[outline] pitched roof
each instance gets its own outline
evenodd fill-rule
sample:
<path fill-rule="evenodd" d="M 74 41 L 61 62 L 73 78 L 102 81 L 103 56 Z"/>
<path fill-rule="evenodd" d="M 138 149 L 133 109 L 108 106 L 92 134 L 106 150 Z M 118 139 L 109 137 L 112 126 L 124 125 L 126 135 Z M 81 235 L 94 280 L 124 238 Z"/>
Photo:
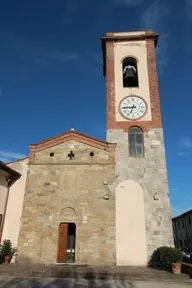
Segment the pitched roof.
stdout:
<path fill-rule="evenodd" d="M 17 180 L 21 177 L 21 174 L 18 172 L 14 170 L 1 161 L 0 162 L 0 170 L 4 171 L 4 172 L 8 173 L 8 174 L 10 177 L 10 182 L 9 184 L 11 185 Z"/>
<path fill-rule="evenodd" d="M 6 163 L 6 165 L 8 165 L 16 162 L 21 161 L 28 159 L 28 155 L 27 157 L 22 158 L 11 161 Z"/>
<path fill-rule="evenodd" d="M 91 146 L 96 147 L 102 149 L 108 149 L 109 146 L 115 146 L 115 144 L 114 143 L 110 143 L 87 135 L 83 133 L 78 132 L 72 129 L 72 130 L 66 132 L 53 137 L 47 139 L 37 143 L 29 145 L 30 150 L 37 151 L 39 151 L 62 143 L 65 142 L 72 140 L 75 140 Z"/>
<path fill-rule="evenodd" d="M 192 214 L 192 209 L 189 210 L 185 212 L 180 215 L 173 217 L 172 220 L 175 220 L 183 216 L 188 216 L 186 215 Z"/>

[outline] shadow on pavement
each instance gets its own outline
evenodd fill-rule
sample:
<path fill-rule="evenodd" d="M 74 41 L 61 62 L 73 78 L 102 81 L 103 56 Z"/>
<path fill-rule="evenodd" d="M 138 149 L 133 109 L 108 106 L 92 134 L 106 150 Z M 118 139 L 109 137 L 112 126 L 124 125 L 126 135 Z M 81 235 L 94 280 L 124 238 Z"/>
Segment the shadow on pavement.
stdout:
<path fill-rule="evenodd" d="M 67 288 L 88 287 L 92 288 L 96 287 L 109 288 L 116 288 L 114 287 L 122 288 L 126 287 L 127 288 L 134 288 L 132 281 L 121 279 L 122 280 L 112 278 L 105 272 L 98 273 L 94 273 L 94 271 L 89 271 L 83 275 L 79 275 L 76 273 L 68 273 L 65 278 L 58 278 L 58 275 L 54 278 L 39 278 L 41 279 L 35 278 L 28 279 L 18 278 L 14 278 L 7 280 L 0 280 L 0 288 L 13 288 L 17 287 L 22 288 L 52 288 L 63 287 Z"/>

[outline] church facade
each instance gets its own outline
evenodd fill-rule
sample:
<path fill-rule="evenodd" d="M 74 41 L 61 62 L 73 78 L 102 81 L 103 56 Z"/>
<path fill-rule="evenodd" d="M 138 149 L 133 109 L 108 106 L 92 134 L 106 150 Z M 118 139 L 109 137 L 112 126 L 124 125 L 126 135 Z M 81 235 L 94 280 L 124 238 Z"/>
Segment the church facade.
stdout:
<path fill-rule="evenodd" d="M 121 265 L 146 265 L 153 251 L 161 245 L 173 245 L 173 239 L 165 153 L 158 86 L 155 50 L 159 36 L 151 31 L 140 31 L 125 33 L 108 33 L 102 38 L 103 68 L 106 79 L 106 141 L 102 141 L 73 130 L 30 146 L 29 158 L 10 164 L 16 171 L 19 164 L 22 168 L 24 176 L 15 183 L 22 186 L 18 191 L 20 205 L 17 209 L 17 214 L 8 206 L 5 224 L 3 232 L 3 238 L 14 238 L 14 245 L 18 247 L 18 254 L 15 261 L 21 262 L 44 263 L 61 263 Z M 16 224 L 13 230 L 7 229 L 11 218 Z M 15 189 L 13 185 L 10 195 L 10 201 Z"/>

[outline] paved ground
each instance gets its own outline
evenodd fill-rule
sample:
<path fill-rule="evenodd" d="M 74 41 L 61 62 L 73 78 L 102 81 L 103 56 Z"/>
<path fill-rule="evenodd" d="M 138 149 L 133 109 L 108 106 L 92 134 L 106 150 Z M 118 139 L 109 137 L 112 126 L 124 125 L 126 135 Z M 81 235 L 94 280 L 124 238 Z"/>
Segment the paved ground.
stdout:
<path fill-rule="evenodd" d="M 61 279 L 51 278 L 39 278 L 41 279 L 35 278 L 28 279 L 12 278 L 5 278 L 0 275 L 0 288 L 17 288 L 15 287 L 22 288 L 55 288 L 59 287 L 66 288 L 75 288 L 88 287 L 93 288 L 97 287 L 108 288 L 186 288 L 191 287 L 192 284 L 188 283 L 189 284 L 179 283 L 160 282 L 148 281 L 132 281 L 128 280 L 108 279 L 90 279 L 76 278 L 78 279 L 70 278 Z"/>
<path fill-rule="evenodd" d="M 14 287 L 23 288 L 53 288 L 62 287 L 66 288 L 87 287 L 93 288 L 97 287 L 108 288 L 164 288 L 183 288 L 192 287 L 192 280 L 189 276 L 184 274 L 176 275 L 167 271 L 145 267 L 107 266 L 79 266 L 61 265 L 27 264 L 11 264 L 7 265 L 0 265 L 0 288 L 16 288 Z"/>

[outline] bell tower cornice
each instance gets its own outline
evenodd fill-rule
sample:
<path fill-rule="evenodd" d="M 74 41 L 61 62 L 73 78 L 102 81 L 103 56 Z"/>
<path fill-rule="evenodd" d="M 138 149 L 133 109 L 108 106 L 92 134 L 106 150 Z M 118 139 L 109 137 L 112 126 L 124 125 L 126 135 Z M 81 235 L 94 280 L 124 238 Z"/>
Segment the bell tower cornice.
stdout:
<path fill-rule="evenodd" d="M 155 47 L 157 46 L 159 37 L 159 34 L 153 32 L 149 30 L 144 31 L 131 32 L 121 33 L 123 32 L 117 33 L 112 33 L 110 32 L 106 33 L 106 35 L 101 38 L 102 47 L 103 61 L 103 71 L 105 77 L 106 75 L 106 42 L 116 42 L 135 41 L 139 41 L 144 40 L 151 39 L 154 41 Z"/>

